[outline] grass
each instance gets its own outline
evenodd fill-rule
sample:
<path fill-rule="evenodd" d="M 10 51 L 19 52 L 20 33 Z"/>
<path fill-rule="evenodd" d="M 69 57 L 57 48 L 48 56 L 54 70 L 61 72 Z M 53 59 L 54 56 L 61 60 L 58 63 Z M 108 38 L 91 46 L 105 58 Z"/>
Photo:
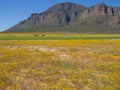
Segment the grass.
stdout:
<path fill-rule="evenodd" d="M 7 39 L 1 39 L 0 42 L 0 90 L 120 90 L 120 41 L 119 39 L 115 39 L 115 37 L 119 37 L 119 35 L 108 35 L 104 34 L 100 35 L 96 34 L 92 35 L 66 34 L 68 35 L 62 34 L 48 34 L 50 35 L 46 34 L 48 36 L 42 37 L 40 36 L 41 34 L 37 37 L 33 36 L 37 33 L 29 33 L 25 34 L 0 34 L 0 37 L 4 37 Z M 80 38 L 76 40 L 75 39 L 74 41 L 75 37 L 79 37 Z M 47 38 L 45 39 L 38 39 L 38 40 L 35 38 Z M 14 39 L 8 39 L 8 37 L 12 37 Z M 24 38 L 22 37 L 27 37 L 27 39 L 23 40 Z M 81 39 L 80 36 L 82 37 Z M 88 39 L 89 36 L 89 41 Z"/>
<path fill-rule="evenodd" d="M 29 33 L 24 34 L 22 33 L 12 33 L 4 34 L 6 33 L 1 33 L 0 36 L 0 40 L 82 40 L 89 39 L 87 40 L 96 39 L 120 39 L 120 35 L 118 34 L 119 35 L 113 34 L 86 34 L 88 35 L 80 34 L 48 34 L 50 33 L 45 34 L 44 38 L 42 35 L 43 34 L 31 33 L 33 34 Z M 34 36 L 37 35 L 39 36 Z"/>

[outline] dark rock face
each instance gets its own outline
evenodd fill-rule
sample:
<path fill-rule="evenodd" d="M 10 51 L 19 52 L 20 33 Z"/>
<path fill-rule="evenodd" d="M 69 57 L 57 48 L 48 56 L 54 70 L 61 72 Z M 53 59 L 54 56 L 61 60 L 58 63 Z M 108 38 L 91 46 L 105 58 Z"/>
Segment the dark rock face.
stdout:
<path fill-rule="evenodd" d="M 108 9 L 108 15 L 112 15 L 113 16 L 115 12 L 113 8 L 112 7 L 108 7 L 107 11 Z"/>
<path fill-rule="evenodd" d="M 116 24 L 120 24 L 120 17 L 118 16 L 115 17 L 115 22 Z"/>
<path fill-rule="evenodd" d="M 43 12 L 39 14 L 37 13 L 31 14 L 31 16 L 26 20 L 22 21 L 16 25 L 7 30 L 6 32 L 25 32 L 38 31 L 45 30 L 50 31 L 50 28 L 54 29 L 58 27 L 60 28 L 64 27 L 68 27 L 78 28 L 78 30 L 80 30 L 82 26 L 82 29 L 86 29 L 86 26 L 90 26 L 91 28 L 95 28 L 94 25 L 96 26 L 103 25 L 105 26 L 105 28 L 110 26 L 115 27 L 119 27 L 120 25 L 120 8 L 118 7 L 112 7 L 108 6 L 103 3 L 98 4 L 94 6 L 87 8 L 83 6 L 68 2 L 64 3 L 62 3 L 55 5 L 47 10 L 48 11 Z M 93 24 L 93 26 L 90 25 Z M 68 28 L 70 29 L 72 28 Z M 75 27 L 76 26 L 78 27 Z"/>
<path fill-rule="evenodd" d="M 48 22 L 48 19 L 51 19 L 51 21 L 56 20 L 58 24 L 59 23 L 64 23 L 65 24 L 66 23 L 67 24 L 71 22 L 73 22 L 71 21 L 75 18 L 82 12 L 87 8 L 76 4 L 75 4 L 67 2 L 68 3 L 64 3 L 58 4 L 50 8 L 45 12 L 43 13 L 45 13 L 47 22 Z"/>

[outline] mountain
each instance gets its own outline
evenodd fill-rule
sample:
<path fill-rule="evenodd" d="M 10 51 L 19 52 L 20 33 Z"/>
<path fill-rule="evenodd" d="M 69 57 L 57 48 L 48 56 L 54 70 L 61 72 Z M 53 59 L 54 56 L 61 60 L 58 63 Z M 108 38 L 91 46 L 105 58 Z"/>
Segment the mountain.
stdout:
<path fill-rule="evenodd" d="M 120 33 L 120 7 L 116 7 L 108 6 L 103 3 L 100 3 L 94 6 L 92 6 L 88 8 L 84 6 L 68 2 L 63 3 L 57 4 L 50 8 L 44 12 L 40 13 L 35 13 L 31 14 L 31 15 L 28 19 L 24 20 L 12 27 L 5 31 L 6 32 L 70 32 L 87 33 Z"/>

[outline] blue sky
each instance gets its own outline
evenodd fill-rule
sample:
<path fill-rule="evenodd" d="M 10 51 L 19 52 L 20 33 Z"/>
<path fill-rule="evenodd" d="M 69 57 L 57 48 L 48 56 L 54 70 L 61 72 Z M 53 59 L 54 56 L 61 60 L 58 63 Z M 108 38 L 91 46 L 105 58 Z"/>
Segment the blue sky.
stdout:
<path fill-rule="evenodd" d="M 5 30 L 21 21 L 28 18 L 31 14 L 32 13 L 39 13 L 46 10 L 53 5 L 58 4 L 56 3 L 67 2 L 71 2 L 83 5 L 87 7 L 89 7 L 98 3 L 103 2 L 108 5 L 113 6 L 119 6 L 120 8 L 120 0 L 0 0 L 0 31 L 1 31 Z"/>

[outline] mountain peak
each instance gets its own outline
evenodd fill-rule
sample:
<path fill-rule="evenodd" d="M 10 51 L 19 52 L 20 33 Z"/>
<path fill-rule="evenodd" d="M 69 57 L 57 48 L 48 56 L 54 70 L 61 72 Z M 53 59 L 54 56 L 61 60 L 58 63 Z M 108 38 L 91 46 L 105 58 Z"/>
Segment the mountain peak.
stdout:
<path fill-rule="evenodd" d="M 96 5 L 104 6 L 108 6 L 104 3 L 102 2 L 98 4 Z"/>
<path fill-rule="evenodd" d="M 77 5 L 75 3 L 69 2 L 64 2 L 62 3 L 58 3 L 61 4 L 74 4 Z"/>
<path fill-rule="evenodd" d="M 83 9 L 87 8 L 81 5 L 76 4 L 71 2 L 63 2 L 65 3 L 60 3 L 55 5 L 48 9 L 49 10 L 55 10 L 53 11 L 58 10 L 68 10 L 81 9 L 79 8 Z"/>
<path fill-rule="evenodd" d="M 106 15 L 108 6 L 107 5 L 103 3 L 100 3 L 96 5 L 89 8 L 90 11 L 91 9 L 91 13 L 97 15 Z"/>
<path fill-rule="evenodd" d="M 100 3 L 96 5 L 95 6 L 95 7 L 102 8 L 106 8 L 108 6 L 106 4 L 102 2 L 103 3 Z"/>

